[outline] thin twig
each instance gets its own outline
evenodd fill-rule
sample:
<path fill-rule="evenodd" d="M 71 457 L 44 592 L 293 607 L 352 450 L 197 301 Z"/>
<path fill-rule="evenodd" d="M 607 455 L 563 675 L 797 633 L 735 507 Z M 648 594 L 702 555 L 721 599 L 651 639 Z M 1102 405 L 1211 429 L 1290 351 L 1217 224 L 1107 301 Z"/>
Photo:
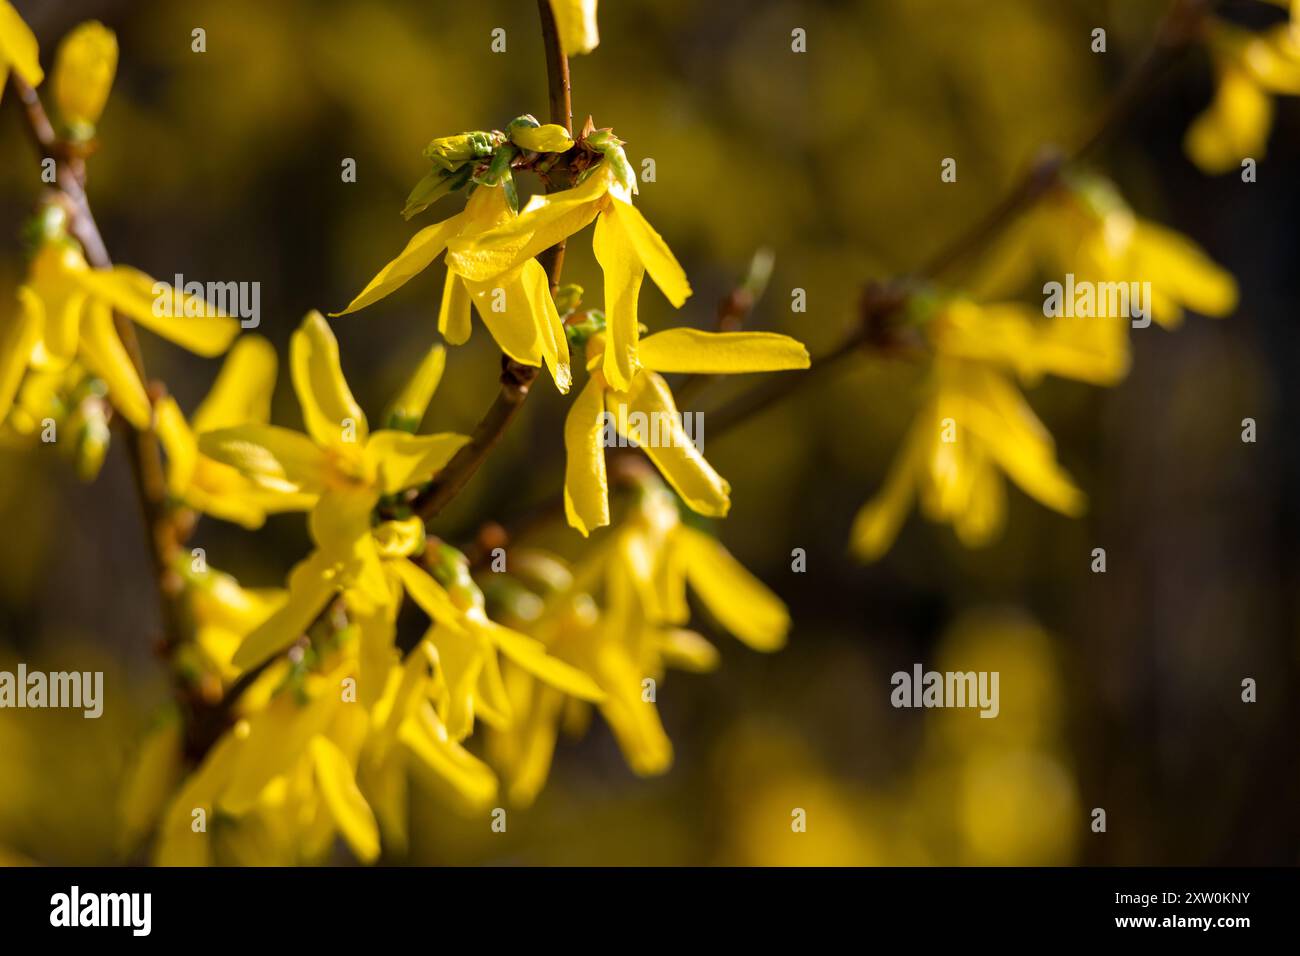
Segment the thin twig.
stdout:
<path fill-rule="evenodd" d="M 491 406 L 473 430 L 470 441 L 457 452 L 435 480 L 411 502 L 411 510 L 426 522 L 438 515 L 448 503 L 456 497 L 505 434 L 527 397 L 531 386 L 540 371 L 537 367 L 521 364 L 503 355 L 499 391 Z M 549 0 L 538 0 L 542 36 L 546 53 L 551 122 L 562 125 L 572 134 L 572 112 L 568 61 L 563 50 Z M 553 294 L 558 290 L 563 266 L 565 244 L 562 240 L 538 257 L 549 277 Z"/>
<path fill-rule="evenodd" d="M 715 438 L 838 366 L 843 358 L 868 345 L 911 354 L 910 344 L 881 335 L 880 320 L 905 306 L 909 288 L 938 278 L 987 245 L 1059 184 L 1061 171 L 1099 148 L 1129 117 L 1155 81 L 1196 38 L 1205 14 L 1215 7 L 1211 0 L 1174 0 L 1161 21 L 1149 47 L 1132 66 L 1092 128 L 1068 154 L 1045 148 L 1007 193 L 986 215 L 946 244 L 912 274 L 894 285 L 903 289 L 900 301 L 878 300 L 873 305 L 869 290 L 853 330 L 827 354 L 815 360 L 805 375 L 785 375 L 763 382 L 709 414 L 710 434 Z"/>

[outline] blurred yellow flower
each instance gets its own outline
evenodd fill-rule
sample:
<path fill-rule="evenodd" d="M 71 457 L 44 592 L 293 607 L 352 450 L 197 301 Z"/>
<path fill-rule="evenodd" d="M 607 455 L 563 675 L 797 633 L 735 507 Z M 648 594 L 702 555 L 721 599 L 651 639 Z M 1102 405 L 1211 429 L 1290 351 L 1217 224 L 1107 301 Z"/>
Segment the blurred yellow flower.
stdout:
<path fill-rule="evenodd" d="M 703 636 L 685 627 L 689 619 L 687 585 L 719 625 L 756 651 L 773 652 L 784 645 L 790 622 L 786 606 L 713 538 L 681 522 L 674 496 L 648 471 L 639 480 L 634 508 L 614 532 L 571 571 L 554 559 L 532 550 L 511 555 L 515 580 L 538 593 L 542 607 L 529 620 L 520 622 L 554 654 L 592 676 L 606 696 L 598 706 L 632 770 L 641 776 L 665 772 L 672 761 L 672 745 L 660 721 L 652 689 L 668 667 L 703 673 L 717 666 L 718 652 Z M 525 717 L 506 728 L 491 728 L 489 756 L 507 781 L 512 802 L 530 804 L 546 781 L 559 729 L 586 705 L 566 697 L 563 687 L 541 685 L 533 676 L 512 665 L 503 672 L 513 711 Z"/>
<path fill-rule="evenodd" d="M 46 240 L 38 249 L 30 269 L 23 305 L 28 314 L 27 322 L 35 322 L 41 331 L 30 357 L 33 367 L 59 369 L 78 358 L 106 383 L 112 403 L 137 430 L 150 427 L 150 405 L 144 387 L 115 329 L 113 316 L 114 310 L 158 335 L 197 354 L 210 357 L 225 352 L 240 330 L 237 320 L 217 313 L 210 305 L 130 267 L 90 268 L 74 240 L 64 237 Z M 180 307 L 158 309 L 160 297 Z"/>
<path fill-rule="evenodd" d="M 1300 95 L 1300 40 L 1294 23 L 1276 26 L 1258 35 L 1219 20 L 1211 20 L 1206 28 L 1206 40 L 1214 62 L 1217 80 L 1215 97 L 1209 107 L 1193 121 L 1185 134 L 1184 147 L 1189 157 L 1206 173 L 1219 174 L 1238 168 L 1245 159 L 1263 159 L 1273 118 L 1273 95 Z"/>
<path fill-rule="evenodd" d="M 155 405 L 156 429 L 167 456 L 168 492 L 177 500 L 198 511 L 251 528 L 260 527 L 269 513 L 310 509 L 316 500 L 314 494 L 265 488 L 233 468 L 199 453 L 198 434 L 246 424 L 266 424 L 269 419 L 271 398 L 275 384 L 277 360 L 273 347 L 261 336 L 249 335 L 241 337 L 228 355 L 212 389 L 197 410 L 190 425 L 174 399 L 168 395 Z"/>
<path fill-rule="evenodd" d="M 851 533 L 851 548 L 862 560 L 875 560 L 886 552 L 894 540 L 916 497 L 924 514 L 933 521 L 952 524 L 960 541 L 967 547 L 985 546 L 1001 532 L 1005 519 L 1005 492 L 1003 471 L 1027 493 L 1046 506 L 1075 518 L 1084 511 L 1085 497 L 1055 460 L 1053 439 L 1014 386 L 1002 373 L 979 362 L 936 358 L 927 396 L 879 493 L 856 516 Z"/>
<path fill-rule="evenodd" d="M 564 53 L 568 56 L 580 55 L 590 53 L 599 43 L 599 37 L 597 19 L 597 0 L 550 0 Z"/>
<path fill-rule="evenodd" d="M 614 433 L 638 444 L 692 511 L 711 516 L 725 516 L 730 506 L 730 485 L 709 465 L 686 432 L 666 380 L 658 373 L 719 374 L 805 369 L 811 364 L 806 348 L 795 339 L 780 334 L 755 332 L 710 333 L 681 328 L 657 333 L 640 342 L 638 359 L 623 390 L 607 382 L 608 363 L 605 334 L 592 335 L 587 344 L 589 379 L 567 414 L 565 426 L 566 464 L 564 497 L 568 523 L 586 536 L 592 530 L 609 524 L 608 486 L 604 455 Z"/>
<path fill-rule="evenodd" d="M 8 0 L 0 0 L 0 97 L 2 97 L 11 70 L 32 87 L 38 86 L 45 77 L 39 61 L 39 48 L 36 38 Z"/>
<path fill-rule="evenodd" d="M 64 122 L 75 137 L 81 139 L 90 138 L 105 106 L 116 72 L 118 49 L 115 34 L 97 21 L 89 21 L 79 25 L 64 37 L 58 48 L 52 77 L 55 103 Z"/>

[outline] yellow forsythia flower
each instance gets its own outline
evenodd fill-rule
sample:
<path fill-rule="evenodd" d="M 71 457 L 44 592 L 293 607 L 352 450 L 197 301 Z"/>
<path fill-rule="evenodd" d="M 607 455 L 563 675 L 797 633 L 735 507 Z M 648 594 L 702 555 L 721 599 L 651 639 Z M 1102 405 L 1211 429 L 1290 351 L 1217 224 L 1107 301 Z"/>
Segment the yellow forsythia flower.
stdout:
<path fill-rule="evenodd" d="M 714 470 L 687 436 L 667 382 L 657 373 L 728 374 L 809 368 L 810 361 L 805 346 L 790 337 L 771 333 L 709 333 L 688 329 L 672 329 L 649 336 L 639 344 L 639 361 L 621 390 L 609 382 L 606 334 L 593 335 L 587 345 L 589 380 L 567 414 L 565 426 L 566 461 L 565 508 L 569 524 L 584 534 L 610 523 L 604 451 L 613 433 L 636 442 L 691 509 L 703 515 L 724 516 L 730 507 L 729 484 Z"/>
<path fill-rule="evenodd" d="M 999 534 L 1005 522 L 1005 490 L 1002 471 L 1039 502 L 1070 517 L 1082 514 L 1086 498 L 1056 461 L 1053 439 L 1006 375 L 982 362 L 938 357 L 934 363 L 928 395 L 879 494 L 858 513 L 851 532 L 852 549 L 863 560 L 875 560 L 891 546 L 914 500 L 919 497 L 922 512 L 932 520 L 952 524 L 961 542 L 968 547 L 984 546 Z"/>
<path fill-rule="evenodd" d="M 567 393 L 572 379 L 568 345 L 544 268 L 531 258 L 490 277 L 494 281 L 471 281 L 449 271 L 446 279 L 438 323 L 439 330 L 451 344 L 463 344 L 470 336 L 470 303 L 474 305 L 499 347 L 515 361 L 532 366 L 548 365 L 558 389 Z M 515 219 L 502 186 L 478 186 L 461 213 L 419 231 L 396 258 L 385 266 L 339 315 L 349 314 L 388 296 L 431 264 L 456 237 L 472 237 Z"/>
<path fill-rule="evenodd" d="M 597 220 L 592 246 L 604 274 L 608 346 L 605 354 L 603 374 L 614 388 L 629 388 L 636 367 L 639 332 L 637 301 L 641 284 L 647 271 L 675 308 L 681 306 L 692 292 L 684 272 L 662 238 L 631 203 L 636 182 L 619 145 L 612 143 L 602 146 L 605 155 L 583 182 L 571 189 L 532 198 L 521 214 L 489 230 L 461 234 L 447 242 L 449 271 L 470 282 L 491 286 L 547 249 Z"/>
<path fill-rule="evenodd" d="M 232 468 L 199 453 L 197 434 L 248 424 L 265 424 L 269 421 L 271 399 L 275 384 L 277 360 L 272 345 L 259 335 L 243 335 L 229 353 L 213 387 L 196 412 L 190 425 L 173 397 L 163 398 L 155 408 L 156 428 L 168 459 L 168 493 L 195 510 L 251 528 L 261 527 L 268 513 L 309 509 L 315 502 L 315 495 L 264 488 Z"/>
<path fill-rule="evenodd" d="M 1266 153 L 1268 135 L 1272 124 L 1274 95 L 1300 95 L 1300 39 L 1294 24 L 1280 25 L 1257 35 L 1221 21 L 1211 20 L 1206 29 L 1206 37 L 1216 70 L 1217 86 L 1214 100 L 1187 130 L 1183 145 L 1189 157 L 1205 172 L 1215 174 L 1237 169 L 1245 158 L 1261 159 Z"/>
<path fill-rule="evenodd" d="M 790 623 L 787 608 L 712 537 L 681 522 L 675 499 L 651 472 L 640 478 L 635 505 L 624 523 L 571 572 L 554 559 L 531 552 L 511 553 L 513 577 L 537 590 L 543 608 L 525 625 L 553 654 L 592 675 L 606 695 L 597 706 L 614 733 L 630 767 L 638 774 L 662 773 L 672 762 L 672 747 L 646 689 L 646 680 L 662 681 L 666 666 L 700 673 L 716 666 L 719 654 L 701 635 L 685 627 L 689 618 L 687 585 L 718 624 L 755 650 L 772 652 L 783 646 Z M 585 705 L 509 665 L 504 674 L 514 712 L 523 718 L 489 736 L 489 757 L 507 781 L 512 802 L 529 804 L 546 780 L 559 726 Z"/>
<path fill-rule="evenodd" d="M 114 310 L 158 335 L 199 355 L 214 356 L 225 351 L 239 332 L 238 321 L 164 283 L 157 283 L 145 273 L 123 265 L 97 270 L 88 266 L 77 243 L 65 237 L 44 241 L 31 264 L 27 285 L 31 295 L 24 301 L 40 327 L 40 338 L 33 350 L 33 366 L 60 369 L 77 358 L 106 383 L 115 408 L 139 430 L 150 427 L 150 406 L 144 387 L 115 329 L 113 315 Z M 160 297 L 171 304 L 166 310 L 158 308 Z"/>
<path fill-rule="evenodd" d="M 44 74 L 39 61 L 39 47 L 35 37 L 8 0 L 0 0 L 0 96 L 2 96 L 11 70 L 34 88 L 42 82 Z"/>
<path fill-rule="evenodd" d="M 597 0 L 551 0 L 551 5 L 555 18 L 563 50 L 567 56 L 581 55 L 591 52 L 599 43 L 599 37 L 597 21 Z"/>
<path fill-rule="evenodd" d="M 79 25 L 62 40 L 57 51 L 53 75 L 54 100 L 65 123 L 77 138 L 86 138 L 92 136 L 106 103 L 116 72 L 118 49 L 115 33 L 96 21 L 89 21 Z"/>

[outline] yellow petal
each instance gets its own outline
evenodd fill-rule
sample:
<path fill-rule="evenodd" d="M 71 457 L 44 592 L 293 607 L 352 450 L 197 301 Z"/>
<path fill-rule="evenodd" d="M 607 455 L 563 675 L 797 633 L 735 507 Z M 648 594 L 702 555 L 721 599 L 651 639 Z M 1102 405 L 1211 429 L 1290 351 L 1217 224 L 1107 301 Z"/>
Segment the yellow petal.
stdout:
<path fill-rule="evenodd" d="M 427 785 L 436 790 L 448 788 L 469 807 L 478 810 L 486 809 L 496 797 L 497 783 L 495 776 L 489 767 L 450 738 L 445 727 L 426 700 L 399 728 L 399 738 L 413 758 L 411 766 Z"/>
<path fill-rule="evenodd" d="M 18 291 L 19 311 L 12 321 L 6 323 L 0 335 L 0 423 L 7 418 L 17 392 L 29 365 L 32 352 L 41 336 L 43 309 L 35 294 L 28 287 L 20 287 Z"/>
<path fill-rule="evenodd" d="M 592 375 L 570 408 L 565 421 L 566 464 L 564 490 L 565 509 L 568 523 L 586 536 L 594 529 L 608 525 L 610 520 L 604 444 L 604 384 L 598 372 Z"/>
<path fill-rule="evenodd" d="M 637 345 L 639 336 L 638 297 L 645 270 L 618 218 L 621 205 L 613 201 L 597 221 L 593 239 L 593 250 L 603 272 L 606 314 L 606 338 L 603 365 L 604 375 L 611 388 L 620 391 L 628 390 L 638 366 Z"/>
<path fill-rule="evenodd" d="M 480 317 L 503 352 L 520 364 L 540 366 L 542 362 L 538 323 L 534 318 L 529 298 L 524 289 L 522 281 L 522 264 L 486 282 L 462 280 Z"/>
<path fill-rule="evenodd" d="M 193 416 L 193 427 L 196 434 L 249 423 L 264 423 L 268 421 L 277 372 L 277 357 L 274 349 L 265 338 L 255 335 L 244 335 L 239 338 L 227 356 L 211 389 Z"/>
<path fill-rule="evenodd" d="M 1213 262 L 1198 245 L 1177 232 L 1143 220 L 1137 225 L 1131 248 L 1132 269 L 1151 282 L 1153 294 L 1172 299 L 1206 316 L 1221 317 L 1228 315 L 1237 307 L 1237 284 L 1232 275 Z M 1161 320 L 1160 311 L 1154 310 L 1157 321 Z"/>
<path fill-rule="evenodd" d="M 367 434 L 367 423 L 364 413 L 354 398 L 342 373 L 337 341 L 325 320 L 318 312 L 311 311 L 292 335 L 290 349 L 292 379 L 302 410 L 306 430 L 318 444 L 324 447 L 337 447 L 345 443 L 345 436 L 350 436 L 353 442 L 364 444 Z"/>
<path fill-rule="evenodd" d="M 910 430 L 903 446 L 893 463 L 880 492 L 862 507 L 855 518 L 850 535 L 851 547 L 854 554 L 863 561 L 874 561 L 883 555 L 893 543 L 912 505 L 917 481 L 917 472 L 922 462 L 924 440 L 918 429 L 921 420 L 918 416 L 918 424 Z"/>
<path fill-rule="evenodd" d="M 522 284 L 535 320 L 538 325 L 542 356 L 552 376 L 558 390 L 563 394 L 568 394 L 572 384 L 571 358 L 566 330 L 553 298 L 549 278 L 544 268 L 535 260 L 528 260 L 523 267 Z"/>
<path fill-rule="evenodd" d="M 318 734 L 310 740 L 309 749 L 322 799 L 328 811 L 348 845 L 362 862 L 371 863 L 378 858 L 380 848 L 378 825 L 373 812 L 356 784 L 354 770 L 344 753 L 329 738 Z"/>
<path fill-rule="evenodd" d="M 89 21 L 79 25 L 65 36 L 58 47 L 52 80 L 55 102 L 64 121 L 72 127 L 93 127 L 98 122 L 112 86 L 118 59 L 118 47 L 115 34 L 97 21 Z"/>
<path fill-rule="evenodd" d="M 426 571 L 412 562 L 403 560 L 391 562 L 390 566 L 397 572 L 408 595 L 435 622 L 449 628 L 460 629 L 461 611 L 456 606 L 444 588 Z"/>
<path fill-rule="evenodd" d="M 590 676 L 549 654 L 541 642 L 485 619 L 471 625 L 486 636 L 506 657 L 539 679 L 571 696 L 593 702 L 601 702 L 606 695 Z"/>
<path fill-rule="evenodd" d="M 638 444 L 685 503 L 697 513 L 715 517 L 725 517 L 730 507 L 730 486 L 708 463 L 687 435 L 667 384 L 657 373 L 642 370 L 636 377 L 631 390 L 625 393 L 610 391 L 606 397 L 606 406 L 613 416 L 619 432 Z"/>
<path fill-rule="evenodd" d="M 566 56 L 582 55 L 591 52 L 599 43 L 597 16 L 597 0 L 550 0 L 563 50 Z"/>
<path fill-rule="evenodd" d="M 720 656 L 716 648 L 697 632 L 682 628 L 674 628 L 658 632 L 656 647 L 666 666 L 695 673 L 706 673 L 716 669 L 720 660 Z"/>
<path fill-rule="evenodd" d="M 429 265 L 446 247 L 448 240 L 458 232 L 462 224 L 459 215 L 424 228 L 415 234 L 400 254 L 386 265 L 349 304 L 345 309 L 331 316 L 340 316 L 354 312 L 383 298 L 399 288 Z"/>
<path fill-rule="evenodd" d="M 395 430 L 381 430 L 371 435 L 365 450 L 367 457 L 374 465 L 380 490 L 387 495 L 428 481 L 450 461 L 457 451 L 469 441 L 468 436 L 451 433 L 428 435 L 417 435 Z"/>
<path fill-rule="evenodd" d="M 199 440 L 201 453 L 219 462 L 229 465 L 263 487 L 279 491 L 320 491 L 325 485 L 327 456 L 308 436 L 274 425 L 249 424 L 201 434 Z"/>
<path fill-rule="evenodd" d="M 607 689 L 608 696 L 600 710 L 611 729 L 631 769 L 641 777 L 665 772 L 672 763 L 673 755 L 672 745 L 665 732 L 654 704 L 645 700 L 642 695 L 643 668 L 630 658 L 624 649 L 612 642 L 601 648 L 599 655 L 602 686 Z"/>
<path fill-rule="evenodd" d="M 364 596 L 372 605 L 382 607 L 391 603 L 392 597 L 377 546 L 371 533 L 371 516 L 380 496 L 370 487 L 347 487 L 326 489 L 308 516 L 309 532 L 324 556 L 340 567 L 341 580 L 348 587 L 361 593 L 355 596 L 349 590 L 349 598 Z"/>
<path fill-rule="evenodd" d="M 1229 67 L 1220 74 L 1214 98 L 1209 107 L 1197 117 L 1188 128 L 1184 140 L 1184 147 L 1189 157 L 1203 171 L 1210 174 L 1218 174 L 1238 169 L 1245 158 L 1260 160 L 1264 157 L 1273 115 L 1273 100 L 1244 70 Z"/>
<path fill-rule="evenodd" d="M 751 574 L 714 538 L 682 524 L 674 533 L 673 544 L 684 552 L 686 574 L 692 588 L 710 612 L 726 630 L 756 651 L 775 651 L 784 645 L 790 625 L 790 617 L 784 604 L 764 584 Z"/>
<path fill-rule="evenodd" d="M 663 239 L 631 203 L 619 201 L 605 213 L 617 208 L 617 222 L 644 268 L 661 291 L 674 307 L 680 308 L 692 293 L 691 287 L 683 269 Z"/>
<path fill-rule="evenodd" d="M 461 236 L 448 243 L 447 268 L 472 281 L 487 281 L 517 266 L 584 228 L 598 215 L 609 188 L 610 172 L 602 162 L 584 182 L 573 188 L 535 199 L 532 206 L 517 217 L 483 233 Z"/>
<path fill-rule="evenodd" d="M 27 83 L 33 87 L 39 86 L 45 77 L 39 62 L 39 45 L 34 35 L 8 0 L 0 0 L 0 68 L 10 67 Z"/>
<path fill-rule="evenodd" d="M 215 307 L 203 299 L 189 295 L 167 283 L 156 281 L 141 271 L 125 266 L 115 266 L 110 269 L 92 269 L 80 274 L 79 281 L 92 294 L 107 301 L 112 307 L 152 332 L 196 354 L 211 357 L 223 353 L 239 333 L 239 321 L 219 313 Z"/>
<path fill-rule="evenodd" d="M 233 655 L 232 665 L 241 670 L 253 668 L 272 656 L 279 653 L 303 635 L 336 592 L 337 586 L 331 573 L 329 561 L 318 553 L 313 553 L 310 557 L 298 564 L 289 575 L 286 602 L 248 635 Z"/>
<path fill-rule="evenodd" d="M 90 272 L 79 250 L 66 242 L 51 242 L 43 245 L 32 260 L 30 288 L 40 302 L 43 310 L 43 341 L 46 352 L 59 364 L 67 364 L 76 356 L 82 313 L 87 293 L 79 280 Z"/>
<path fill-rule="evenodd" d="M 460 345 L 467 341 L 471 333 L 471 296 L 463 278 L 449 270 L 446 276 L 439 312 L 438 331 L 451 345 Z"/>
<path fill-rule="evenodd" d="M 1010 478 L 1027 493 L 1045 505 L 1068 516 L 1077 517 L 1085 510 L 1086 498 L 1055 459 L 1054 445 L 1050 435 L 1014 385 L 993 371 L 973 369 L 962 387 L 970 399 L 956 418 L 959 427 L 970 429 Z"/>
<path fill-rule="evenodd" d="M 688 328 L 675 328 L 648 336 L 638 344 L 638 357 L 646 368 L 665 373 L 718 374 L 804 369 L 811 365 L 806 347 L 793 338 L 775 333 L 751 332 L 710 333 Z"/>
<path fill-rule="evenodd" d="M 433 396 L 441 380 L 445 367 L 446 349 L 436 343 L 427 353 L 400 393 L 385 412 L 385 422 L 389 427 L 402 428 L 413 432 L 418 431 Z"/>
<path fill-rule="evenodd" d="M 167 395 L 159 401 L 155 410 L 156 423 L 155 429 L 167 457 L 168 470 L 168 490 L 173 495 L 179 497 L 187 490 L 199 459 L 198 442 L 175 399 Z"/>

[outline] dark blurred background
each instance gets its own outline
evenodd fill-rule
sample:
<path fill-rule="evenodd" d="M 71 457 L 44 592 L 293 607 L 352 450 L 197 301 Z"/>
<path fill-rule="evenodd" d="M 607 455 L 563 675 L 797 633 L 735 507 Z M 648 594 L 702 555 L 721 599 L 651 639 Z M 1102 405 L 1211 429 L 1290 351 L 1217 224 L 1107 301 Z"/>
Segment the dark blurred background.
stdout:
<path fill-rule="evenodd" d="M 854 511 L 878 488 L 915 409 L 919 369 L 865 356 L 724 437 L 705 438 L 709 459 L 733 484 L 733 513 L 715 529 L 724 542 L 789 603 L 795 623 L 788 649 L 763 657 L 721 637 L 722 667 L 712 676 L 671 675 L 658 698 L 678 759 L 665 778 L 635 779 L 603 726 L 559 750 L 548 788 L 502 839 L 426 800 L 414 825 L 413 862 L 852 864 L 900 863 L 1295 864 L 1300 850 L 1297 673 L 1297 421 L 1295 324 L 1300 104 L 1283 98 L 1256 184 L 1202 175 L 1182 154 L 1182 133 L 1214 92 L 1208 57 L 1196 52 L 1165 78 L 1097 159 L 1139 213 L 1185 232 L 1239 279 L 1242 303 L 1234 316 L 1134 334 L 1134 371 L 1115 389 L 1050 380 L 1027 393 L 1091 504 L 1085 519 L 1067 520 L 1012 491 L 1007 532 L 991 549 L 963 551 L 949 530 L 913 517 L 882 562 L 862 567 L 845 550 Z M 678 314 L 647 284 L 641 316 L 652 330 L 679 323 L 711 329 L 715 310 L 761 245 L 775 250 L 774 279 L 748 326 L 791 333 L 822 354 L 845 332 L 864 281 L 911 270 L 996 201 L 1043 143 L 1073 144 L 1150 38 L 1163 0 L 841 0 L 608 1 L 600 6 L 601 47 L 572 62 L 574 117 L 614 127 L 635 166 L 654 157 L 658 181 L 642 185 L 638 205 L 683 261 L 696 294 Z M 415 230 L 398 215 L 431 137 L 546 113 L 545 69 L 534 4 L 256 0 L 17 1 L 50 62 L 58 38 L 79 21 L 96 17 L 118 33 L 122 60 L 90 169 L 90 196 L 112 255 L 163 279 L 260 281 L 263 327 L 281 354 L 304 311 L 340 309 Z M 92 723 L 54 712 L 0 712 L 0 857 L 67 863 L 114 861 L 112 804 L 134 736 L 168 696 L 166 671 L 150 652 L 159 622 L 126 458 L 117 447 L 96 484 L 82 487 L 55 455 L 6 453 L 0 460 L 0 664 L 102 660 L 110 695 L 127 702 Z M 564 400 L 543 380 L 499 452 L 439 523 L 449 541 L 470 541 L 483 518 L 516 518 L 560 487 Z M 435 338 L 441 264 L 380 305 L 333 323 L 357 399 L 376 416 Z M 309 547 L 302 517 L 286 515 L 257 533 L 205 519 L 195 539 L 213 564 L 252 585 L 275 585 Z M 912 667 L 1001 670 L 1002 718 L 889 707 L 889 674 Z M 0 290 L 22 281 L 21 226 L 36 195 L 35 163 L 11 102 L 0 106 Z M 467 432 L 494 395 L 499 352 L 477 320 L 470 344 L 453 351 L 428 423 Z M 146 364 L 191 411 L 218 367 L 145 335 Z M 600 292 L 587 233 L 570 243 L 565 278 Z M 274 418 L 297 426 L 299 409 L 282 374 Z M 577 534 L 545 528 L 537 542 L 578 554 Z M 808 833 L 790 833 L 790 808 L 808 809 Z M 958 158 L 958 183 L 940 183 L 939 161 Z M 791 314 L 789 289 L 807 289 L 808 313 Z M 1089 572 L 1092 548 L 1107 549 L 1107 574 Z M 1108 29 L 1108 53 L 1088 49 L 1095 26 Z M 792 28 L 807 30 L 808 53 L 790 53 Z M 705 406 L 752 382 L 714 385 Z M 1241 442 L 1242 418 L 1258 421 L 1258 443 Z M 807 549 L 807 573 L 791 572 L 791 549 Z M 1258 681 L 1258 703 L 1241 703 L 1244 677 Z M 207 30 L 207 53 L 190 52 L 193 28 Z M 507 52 L 490 52 L 494 27 L 507 30 Z M 341 182 L 341 161 L 356 159 L 357 183 Z M 1107 833 L 1088 828 L 1096 807 L 1107 810 Z M 1240 3 L 1242 22 L 1275 22 Z"/>

